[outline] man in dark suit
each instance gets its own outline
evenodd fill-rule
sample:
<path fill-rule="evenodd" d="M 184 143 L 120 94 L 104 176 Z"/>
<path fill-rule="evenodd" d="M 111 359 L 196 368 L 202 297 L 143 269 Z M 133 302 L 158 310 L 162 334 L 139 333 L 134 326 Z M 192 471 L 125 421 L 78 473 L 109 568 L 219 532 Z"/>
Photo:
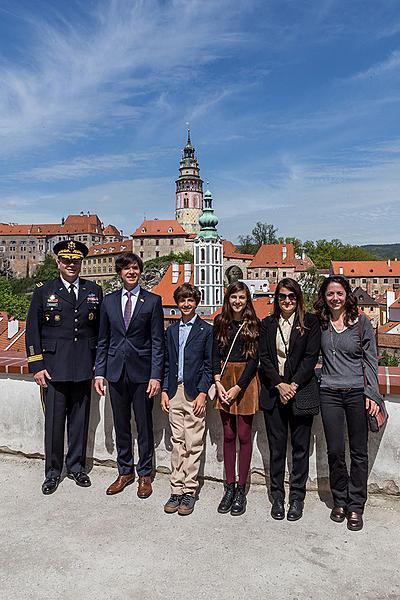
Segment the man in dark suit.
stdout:
<path fill-rule="evenodd" d="M 151 478 L 154 443 L 152 417 L 153 399 L 160 392 L 163 373 L 164 353 L 164 324 L 161 297 L 140 288 L 139 281 L 143 268 L 143 261 L 135 254 L 127 252 L 120 255 L 116 261 L 116 271 L 123 281 L 123 288 L 106 296 L 101 309 L 99 338 L 95 370 L 95 390 L 101 395 L 105 395 L 105 379 L 109 382 L 117 449 L 117 459 L 119 475 L 106 491 L 108 495 L 119 493 L 128 485 L 134 481 L 134 466 L 132 448 L 131 413 L 133 407 L 138 433 L 139 460 L 136 467 L 139 480 L 137 493 L 140 498 L 147 498 L 152 493 Z"/>
<path fill-rule="evenodd" d="M 166 334 L 166 360 L 161 405 L 164 412 L 168 413 L 172 433 L 171 472 L 171 496 L 163 508 L 166 513 L 178 512 L 181 516 L 193 513 L 198 485 L 197 479 L 202 451 L 205 425 L 206 396 L 212 382 L 212 359 L 213 327 L 196 315 L 196 309 L 201 297 L 199 290 L 187 282 L 175 289 L 174 298 L 181 313 L 181 319 L 169 327 Z"/>
<path fill-rule="evenodd" d="M 26 329 L 26 345 L 29 369 L 44 392 L 45 424 L 45 480 L 41 488 L 45 495 L 53 493 L 58 487 L 63 466 L 64 438 L 65 419 L 67 419 L 68 447 L 66 462 L 68 474 L 80 487 L 88 487 L 92 484 L 84 470 L 85 466 L 92 378 L 98 334 L 100 306 L 102 301 L 102 290 L 96 283 L 79 278 L 83 258 L 88 254 L 88 248 L 78 241 L 66 240 L 54 245 L 60 277 L 41 285 L 34 292 L 27 318 Z"/>

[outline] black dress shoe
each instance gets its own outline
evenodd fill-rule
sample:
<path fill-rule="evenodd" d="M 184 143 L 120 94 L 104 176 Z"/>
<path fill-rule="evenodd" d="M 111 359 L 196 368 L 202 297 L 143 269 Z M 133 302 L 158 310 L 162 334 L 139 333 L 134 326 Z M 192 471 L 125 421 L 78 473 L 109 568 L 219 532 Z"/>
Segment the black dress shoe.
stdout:
<path fill-rule="evenodd" d="M 218 513 L 224 514 L 228 513 L 231 509 L 235 494 L 235 489 L 236 487 L 234 482 L 230 484 L 226 484 L 225 488 L 225 492 L 223 497 L 217 509 Z"/>
<path fill-rule="evenodd" d="M 82 471 L 83 472 L 74 473 L 72 472 L 67 474 L 68 478 L 73 479 L 78 486 L 83 487 L 90 487 L 91 485 L 91 481 L 88 475 Z"/>
<path fill-rule="evenodd" d="M 291 501 L 289 505 L 288 513 L 287 514 L 287 520 L 292 521 L 296 521 L 300 519 L 302 517 L 303 513 L 303 508 L 304 504 L 303 501 L 301 501 L 296 499 L 292 501 Z"/>
<path fill-rule="evenodd" d="M 271 510 L 271 516 L 276 520 L 283 520 L 285 516 L 285 514 L 284 503 L 282 499 L 278 498 L 273 501 L 273 504 Z"/>
<path fill-rule="evenodd" d="M 246 510 L 246 505 L 247 503 L 245 491 L 245 486 L 241 485 L 238 485 L 235 494 L 233 502 L 231 508 L 230 512 L 232 516 L 239 516 L 243 514 Z"/>
<path fill-rule="evenodd" d="M 60 477 L 50 477 L 46 478 L 42 485 L 42 493 L 45 495 L 49 495 L 55 492 L 58 486 L 60 481 Z"/>
<path fill-rule="evenodd" d="M 347 515 L 347 528 L 351 531 L 358 531 L 362 529 L 363 527 L 363 520 L 362 515 L 361 513 L 353 512 L 349 512 Z"/>
<path fill-rule="evenodd" d="M 335 506 L 332 510 L 330 514 L 330 519 L 335 522 L 340 523 L 344 521 L 346 514 L 346 508 L 344 507 L 339 506 Z"/>

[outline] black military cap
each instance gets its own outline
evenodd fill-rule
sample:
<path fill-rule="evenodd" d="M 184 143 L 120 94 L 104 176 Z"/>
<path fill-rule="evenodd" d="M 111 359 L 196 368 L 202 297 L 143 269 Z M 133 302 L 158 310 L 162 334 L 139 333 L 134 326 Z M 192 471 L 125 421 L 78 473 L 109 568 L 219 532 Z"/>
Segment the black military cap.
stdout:
<path fill-rule="evenodd" d="M 60 242 L 59 242 L 54 246 L 53 251 L 59 258 L 73 259 L 78 260 L 86 257 L 88 253 L 88 249 L 86 245 L 78 241 L 72 240 L 65 240 Z"/>

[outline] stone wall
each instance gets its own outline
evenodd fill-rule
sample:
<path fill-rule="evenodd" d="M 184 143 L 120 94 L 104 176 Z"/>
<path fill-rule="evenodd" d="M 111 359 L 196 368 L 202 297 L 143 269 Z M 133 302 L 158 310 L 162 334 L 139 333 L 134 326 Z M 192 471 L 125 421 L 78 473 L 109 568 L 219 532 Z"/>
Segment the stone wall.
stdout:
<path fill-rule="evenodd" d="M 31 456 L 43 456 L 43 414 L 39 389 L 29 375 L 2 374 L 0 378 L 0 450 L 4 452 L 13 452 Z M 400 494 L 400 396 L 390 395 L 385 398 L 390 418 L 384 432 L 370 435 L 370 471 L 369 486 L 371 491 L 382 491 L 393 494 Z M 93 393 L 92 402 L 88 451 L 88 457 L 94 458 L 94 462 L 115 466 L 115 441 L 110 403 L 108 398 L 104 399 Z M 222 432 L 218 412 L 208 405 L 206 441 L 201 470 L 201 474 L 208 478 L 223 479 L 223 459 Z M 309 489 L 315 489 L 324 494 L 328 488 L 326 450 L 320 417 L 316 417 L 314 422 L 312 440 L 310 448 L 310 470 Z M 264 473 L 268 471 L 268 447 L 262 413 L 258 413 L 255 417 L 253 426 L 254 448 L 252 463 L 252 482 L 257 483 L 265 483 Z M 156 453 L 156 466 L 159 471 L 169 472 L 170 430 L 167 417 L 161 412 L 158 402 L 155 402 L 154 422 Z"/>

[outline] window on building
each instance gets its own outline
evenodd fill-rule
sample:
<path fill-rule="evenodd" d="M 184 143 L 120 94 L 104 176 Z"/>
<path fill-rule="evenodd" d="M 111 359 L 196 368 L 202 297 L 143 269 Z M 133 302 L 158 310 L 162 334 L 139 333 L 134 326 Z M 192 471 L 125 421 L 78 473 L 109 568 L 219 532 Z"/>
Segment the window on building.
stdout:
<path fill-rule="evenodd" d="M 388 278 L 384 278 L 383 283 L 386 284 L 388 283 Z"/>
<path fill-rule="evenodd" d="M 139 255 L 140 253 L 140 258 L 143 258 L 144 254 L 143 250 L 142 252 L 141 250 L 140 252 Z"/>
<path fill-rule="evenodd" d="M 156 246 L 160 245 L 159 244 L 159 239 L 156 239 L 155 242 Z"/>
<path fill-rule="evenodd" d="M 144 244 L 144 240 L 142 239 L 140 239 L 140 246 L 143 246 Z"/>
<path fill-rule="evenodd" d="M 377 284 L 378 283 L 378 279 L 374 278 L 373 281 L 374 284 Z"/>
<path fill-rule="evenodd" d="M 216 302 L 218 303 L 220 302 L 220 298 L 219 289 L 217 289 L 216 292 Z"/>
<path fill-rule="evenodd" d="M 256 273 L 254 273 L 255 278 L 258 278 L 259 274 L 257 271 Z"/>
<path fill-rule="evenodd" d="M 170 244 L 171 246 L 174 245 L 174 240 L 172 239 L 170 239 Z"/>
<path fill-rule="evenodd" d="M 272 274 L 272 275 L 275 279 L 276 275 L 276 271 L 273 271 Z"/>
<path fill-rule="evenodd" d="M 353 279 L 355 278 L 351 279 L 351 283 L 354 284 L 355 284 L 355 279 Z"/>
<path fill-rule="evenodd" d="M 160 255 L 160 252 L 158 251 L 155 252 L 156 257 L 157 259 Z"/>
<path fill-rule="evenodd" d="M 201 283 L 205 283 L 205 269 L 201 269 L 200 272 L 200 281 Z"/>
<path fill-rule="evenodd" d="M 218 262 L 219 258 L 219 250 L 217 249 L 215 249 L 215 262 Z"/>
<path fill-rule="evenodd" d="M 399 278 L 395 278 L 394 282 L 396 283 L 394 284 L 399 284 Z"/>
<path fill-rule="evenodd" d="M 283 271 L 282 273 L 282 277 L 284 277 L 284 279 L 287 275 L 287 272 Z"/>
<path fill-rule="evenodd" d="M 373 312 L 374 311 L 374 307 L 370 307 L 370 312 Z"/>
<path fill-rule="evenodd" d="M 113 268 L 114 267 L 110 266 L 108 268 L 109 273 L 112 273 L 113 272 Z"/>
<path fill-rule="evenodd" d="M 202 248 L 200 250 L 200 260 L 201 262 L 205 262 L 205 250 L 206 249 Z"/>
<path fill-rule="evenodd" d="M 188 198 L 184 198 L 184 208 L 188 208 L 189 206 L 189 202 Z"/>
<path fill-rule="evenodd" d="M 175 309 L 171 309 L 170 312 L 171 315 L 176 315 L 176 310 Z"/>
<path fill-rule="evenodd" d="M 368 281 L 365 279 L 366 278 L 362 279 L 362 283 L 364 283 L 364 284 Z"/>

